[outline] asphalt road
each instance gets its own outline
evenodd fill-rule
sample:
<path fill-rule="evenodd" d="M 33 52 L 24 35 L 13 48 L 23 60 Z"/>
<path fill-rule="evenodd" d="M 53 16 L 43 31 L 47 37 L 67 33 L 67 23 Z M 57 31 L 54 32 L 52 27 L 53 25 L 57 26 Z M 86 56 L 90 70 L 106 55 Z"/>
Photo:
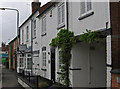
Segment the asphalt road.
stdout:
<path fill-rule="evenodd" d="M 17 73 L 11 70 L 5 68 L 5 66 L 3 66 L 2 69 L 2 89 L 10 89 L 8 88 L 13 89 L 25 89 L 20 85 L 18 84 L 17 79 Z"/>

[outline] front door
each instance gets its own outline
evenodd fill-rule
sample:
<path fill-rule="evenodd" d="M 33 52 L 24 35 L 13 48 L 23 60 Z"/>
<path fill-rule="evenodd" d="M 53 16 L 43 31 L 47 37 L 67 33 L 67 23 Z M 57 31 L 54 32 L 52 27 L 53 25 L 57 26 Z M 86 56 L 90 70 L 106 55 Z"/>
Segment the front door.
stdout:
<path fill-rule="evenodd" d="M 55 82 L 55 48 L 51 48 L 51 80 Z"/>

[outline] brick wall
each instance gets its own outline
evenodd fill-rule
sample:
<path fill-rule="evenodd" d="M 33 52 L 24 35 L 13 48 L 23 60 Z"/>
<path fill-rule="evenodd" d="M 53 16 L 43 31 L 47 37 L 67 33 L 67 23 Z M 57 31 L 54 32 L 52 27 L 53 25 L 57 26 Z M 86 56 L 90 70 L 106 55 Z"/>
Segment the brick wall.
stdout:
<path fill-rule="evenodd" d="M 119 77 L 120 79 L 120 74 L 112 74 L 112 85 L 113 89 L 115 88 L 120 89 L 120 83 L 117 83 L 117 77 Z"/>
<path fill-rule="evenodd" d="M 111 74 L 112 72 L 112 85 L 111 85 L 113 89 L 115 88 L 113 87 L 117 87 L 117 89 L 120 89 L 120 83 L 117 82 L 116 78 L 119 77 L 120 79 L 120 2 L 111 2 L 110 5 L 110 15 L 111 19 L 110 17 L 111 21 L 112 33 L 112 69 Z"/>
<path fill-rule="evenodd" d="M 116 68 L 120 69 L 120 63 L 119 65 L 120 61 L 120 2 L 111 2 L 110 5 L 111 5 L 110 8 L 111 6 L 110 10 L 111 16 L 111 20 L 112 34 L 112 61 L 113 69 L 117 69 Z"/>

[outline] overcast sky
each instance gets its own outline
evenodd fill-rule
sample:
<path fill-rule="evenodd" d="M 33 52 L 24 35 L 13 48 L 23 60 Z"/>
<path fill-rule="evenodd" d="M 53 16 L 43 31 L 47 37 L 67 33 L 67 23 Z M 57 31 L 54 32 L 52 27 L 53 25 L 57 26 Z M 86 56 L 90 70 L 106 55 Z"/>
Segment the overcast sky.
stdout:
<path fill-rule="evenodd" d="M 16 11 L 12 11 L 4 10 L 6 11 L 0 10 L 0 45 L 2 41 L 3 42 L 6 42 L 6 44 L 12 40 L 13 39 L 14 39 L 17 34 L 16 27 Z M 34 0 L 0 0 L 0 8 L 14 8 L 19 10 L 20 16 L 20 24 L 22 24 L 26 19 L 28 17 L 31 15 L 31 2 Z M 42 5 L 43 5 L 49 1 L 51 0 L 40 0 L 38 1 L 42 3 Z"/>

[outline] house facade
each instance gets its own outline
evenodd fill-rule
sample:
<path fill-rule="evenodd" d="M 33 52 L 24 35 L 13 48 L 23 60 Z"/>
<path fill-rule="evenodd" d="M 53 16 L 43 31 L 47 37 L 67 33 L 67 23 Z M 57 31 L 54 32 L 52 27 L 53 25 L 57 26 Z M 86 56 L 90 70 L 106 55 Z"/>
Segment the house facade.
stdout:
<path fill-rule="evenodd" d="M 18 56 L 18 64 L 18 74 L 20 69 L 25 70 L 30 63 L 31 66 L 29 71 L 35 75 L 39 75 L 50 80 L 57 82 L 61 82 L 60 79 L 61 66 L 60 59 L 60 53 L 61 49 L 57 47 L 56 48 L 52 48 L 49 44 L 51 43 L 52 38 L 56 37 L 58 32 L 62 29 L 66 29 L 70 31 L 74 32 L 75 36 L 79 36 L 88 29 L 94 31 L 98 32 L 102 32 L 105 35 L 103 40 L 103 44 L 93 43 L 95 44 L 90 45 L 86 43 L 82 42 L 75 43 L 71 51 L 72 57 L 71 61 L 71 65 L 69 69 L 70 72 L 69 75 L 71 85 L 69 86 L 74 87 L 110 87 L 112 86 L 111 81 L 112 81 L 111 74 L 112 65 L 111 52 L 111 18 L 110 20 L 111 6 L 109 0 L 106 2 L 93 2 L 90 0 L 88 1 L 84 0 L 81 2 L 52 2 L 51 4 L 43 6 L 43 7 L 47 7 L 43 10 L 37 11 L 28 18 L 23 25 L 20 26 L 20 34 L 21 32 L 20 38 L 21 42 L 20 45 L 25 45 L 21 47 L 21 52 Z M 28 55 L 30 55 L 31 61 L 28 61 L 27 56 Z M 27 43 L 27 39 L 28 37 L 29 41 Z M 23 47 L 26 50 L 22 50 Z M 20 61 L 22 56 L 22 61 Z M 26 51 L 29 50 L 28 52 Z"/>
<path fill-rule="evenodd" d="M 16 36 L 13 40 L 8 43 L 9 45 L 9 49 L 8 54 L 9 56 L 8 55 L 9 59 L 9 69 L 12 69 L 16 71 L 17 69 L 17 38 Z"/>
<path fill-rule="evenodd" d="M 46 11 L 38 16 L 39 20 L 39 24 L 40 36 L 41 36 L 39 44 L 41 49 L 40 54 L 40 75 L 46 78 L 57 81 L 60 81 L 60 77 L 59 73 L 61 69 L 60 66 L 61 65 L 59 61 L 60 50 L 59 48 L 51 49 L 50 45 L 49 45 L 52 39 L 52 38 L 56 37 L 58 32 L 63 28 L 67 29 L 67 23 L 69 24 L 68 29 L 69 30 L 75 33 L 75 37 L 76 36 L 83 34 L 86 30 L 86 29 L 90 29 L 93 31 L 105 30 L 106 28 L 106 23 L 108 23 L 108 28 L 110 28 L 109 2 L 105 2 L 101 3 L 95 2 L 90 2 L 92 3 L 84 2 L 68 2 L 68 7 L 65 2 L 60 2 L 58 3 L 54 3 L 54 5 L 46 10 Z M 107 77 L 110 76 L 110 70 L 111 69 L 106 66 L 107 62 L 108 62 L 106 58 L 111 56 L 108 54 L 106 57 L 106 50 L 109 49 L 107 40 L 108 38 L 106 37 L 104 42 L 105 44 L 104 46 L 96 44 L 95 47 L 97 47 L 93 50 L 90 49 L 88 44 L 80 43 L 75 44 L 73 47 L 71 52 L 72 54 L 71 66 L 70 71 L 69 77 L 71 82 L 71 86 L 74 87 L 97 87 L 102 86 L 100 87 L 110 86 L 109 82 L 111 78 L 108 79 Z M 69 13 L 67 16 L 67 8 Z M 82 4 L 86 4 L 83 7 Z M 78 9 L 76 11 L 76 8 L 80 8 Z M 87 5 L 89 5 L 88 9 Z M 97 77 L 100 76 L 102 77 Z"/>

